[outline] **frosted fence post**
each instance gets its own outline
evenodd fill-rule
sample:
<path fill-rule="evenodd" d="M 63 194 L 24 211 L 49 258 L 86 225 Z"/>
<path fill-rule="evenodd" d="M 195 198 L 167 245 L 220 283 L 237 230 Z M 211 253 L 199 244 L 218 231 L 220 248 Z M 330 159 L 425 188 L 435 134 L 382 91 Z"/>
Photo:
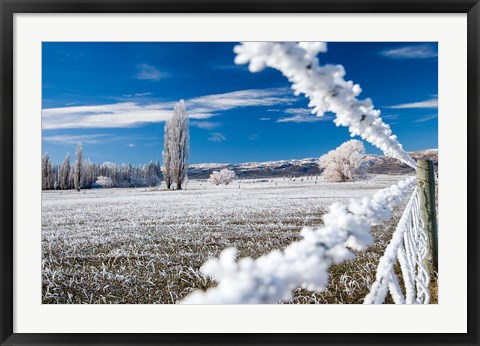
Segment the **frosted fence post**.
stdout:
<path fill-rule="evenodd" d="M 421 218 L 422 218 L 424 225 L 424 230 L 428 238 L 428 255 L 425 260 L 425 264 L 431 276 L 438 274 L 438 234 L 436 216 L 435 189 L 435 180 L 433 164 L 432 160 L 418 160 L 417 165 L 417 178 L 420 197 Z"/>

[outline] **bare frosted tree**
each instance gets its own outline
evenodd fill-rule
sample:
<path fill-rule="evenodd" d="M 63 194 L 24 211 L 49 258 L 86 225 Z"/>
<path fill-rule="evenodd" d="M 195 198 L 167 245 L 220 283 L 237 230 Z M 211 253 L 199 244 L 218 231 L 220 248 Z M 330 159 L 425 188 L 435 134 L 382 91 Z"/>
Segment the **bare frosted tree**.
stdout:
<path fill-rule="evenodd" d="M 67 186 L 68 189 L 70 189 L 74 187 L 74 182 L 75 170 L 74 166 L 70 165 L 70 169 L 69 178 Z"/>
<path fill-rule="evenodd" d="M 53 189 L 54 188 L 55 176 L 53 169 L 53 167 L 48 154 L 46 152 L 42 158 L 42 189 L 45 190 Z"/>
<path fill-rule="evenodd" d="M 83 151 L 82 144 L 78 142 L 75 155 L 76 161 L 75 165 L 74 180 L 74 186 L 77 191 L 80 191 L 81 184 L 81 180 L 83 165 L 82 160 L 83 162 Z"/>
<path fill-rule="evenodd" d="M 174 113 L 171 119 L 166 124 L 165 135 L 166 149 L 164 149 L 164 155 L 162 155 L 164 160 L 164 170 L 170 174 L 171 182 L 176 183 L 177 189 L 180 190 L 187 174 L 189 153 L 190 148 L 189 143 L 189 119 L 186 113 L 186 106 L 184 101 L 180 100 L 174 107 Z M 169 166 L 165 162 L 169 163 L 170 169 L 165 168 Z M 165 179 L 167 186 L 168 187 L 167 179 Z"/>
<path fill-rule="evenodd" d="M 84 182 L 84 187 L 89 188 L 91 188 L 92 185 L 95 181 L 95 175 L 94 168 L 94 164 L 87 159 L 86 163 L 85 163 Z"/>
<path fill-rule="evenodd" d="M 47 166 L 47 174 L 48 178 L 47 183 L 47 189 L 53 189 L 55 185 L 55 175 L 53 166 L 50 160 L 49 159 Z"/>
<path fill-rule="evenodd" d="M 219 185 L 222 183 L 222 177 L 219 171 L 213 171 L 210 176 L 208 180 L 211 183 L 218 186 Z"/>
<path fill-rule="evenodd" d="M 104 188 L 110 188 L 114 185 L 112 180 L 110 177 L 100 176 L 98 178 L 97 176 L 96 184 L 103 187 Z"/>
<path fill-rule="evenodd" d="M 351 140 L 344 143 L 334 150 L 331 151 L 321 157 L 319 163 L 319 167 L 324 170 L 323 175 L 328 182 L 339 182 L 352 181 L 358 179 L 362 179 L 366 177 L 366 164 L 364 160 L 365 154 L 365 149 L 363 143 L 357 140 Z"/>
<path fill-rule="evenodd" d="M 225 168 L 221 170 L 220 173 L 222 177 L 223 183 L 225 186 L 229 184 L 234 180 L 235 180 L 236 176 L 235 172 L 226 168 Z"/>
<path fill-rule="evenodd" d="M 227 185 L 231 183 L 236 177 L 235 171 L 224 168 L 220 171 L 216 171 L 212 172 L 208 180 L 211 183 L 218 186 L 218 185 L 222 184 Z"/>
<path fill-rule="evenodd" d="M 171 168 L 171 160 L 172 156 L 170 151 L 169 140 L 170 142 L 169 131 L 170 127 L 171 119 L 170 119 L 166 121 L 164 128 L 164 148 L 162 154 L 162 158 L 163 162 L 162 171 L 163 177 L 168 190 L 169 189 L 171 188 L 172 181 Z"/>
<path fill-rule="evenodd" d="M 59 181 L 60 189 L 64 190 L 70 188 L 70 155 L 71 154 L 67 153 L 60 167 L 59 176 Z"/>

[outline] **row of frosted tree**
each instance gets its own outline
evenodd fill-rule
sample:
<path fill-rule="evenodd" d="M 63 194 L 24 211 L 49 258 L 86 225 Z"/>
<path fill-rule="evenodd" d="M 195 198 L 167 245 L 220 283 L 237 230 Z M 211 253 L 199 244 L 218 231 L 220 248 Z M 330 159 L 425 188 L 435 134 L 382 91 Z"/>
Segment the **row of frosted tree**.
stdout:
<path fill-rule="evenodd" d="M 158 161 L 152 161 L 148 164 L 139 165 L 106 163 L 98 164 L 83 160 L 83 152 L 82 143 L 78 144 L 75 155 L 75 162 L 71 165 L 70 153 L 66 154 L 64 161 L 58 165 L 53 164 L 46 153 L 42 158 L 42 190 L 59 189 L 63 190 L 74 189 L 78 190 L 99 187 L 151 187 L 160 185 L 163 178 L 168 189 L 175 183 L 177 191 L 181 189 L 187 178 L 189 151 L 189 120 L 186 110 L 185 102 L 181 100 L 175 105 L 172 117 L 166 121 L 164 132 L 164 149 L 162 153 L 163 167 Z"/>
<path fill-rule="evenodd" d="M 80 142 L 77 147 L 73 166 L 68 152 L 64 160 L 60 165 L 54 165 L 46 153 L 42 158 L 42 189 L 46 190 L 57 189 L 65 190 L 70 189 L 87 189 L 97 187 L 151 187 L 160 185 L 163 177 L 167 189 L 171 188 L 174 183 L 177 190 L 181 190 L 187 178 L 189 151 L 189 120 L 186 110 L 186 103 L 182 100 L 175 105 L 173 116 L 167 120 L 164 129 L 164 148 L 162 154 L 163 166 L 157 161 L 135 166 L 128 164 L 119 165 L 112 163 L 98 164 L 83 160 L 83 149 Z M 323 171 L 323 175 L 328 182 L 336 182 L 351 181 L 366 178 L 367 166 L 364 160 L 365 150 L 363 143 L 357 140 L 350 140 L 320 158 L 319 165 Z M 208 180 L 215 185 L 223 184 L 228 185 L 235 177 L 235 172 L 223 168 L 221 172 L 214 171 Z"/>
<path fill-rule="evenodd" d="M 65 158 L 61 164 L 54 164 L 46 153 L 42 158 L 42 189 L 46 190 L 59 189 L 63 190 L 74 189 L 88 189 L 98 187 L 151 187 L 160 185 L 162 175 L 160 162 L 158 160 L 142 165 L 123 164 L 119 165 L 109 162 L 100 164 L 94 163 L 89 160 L 83 160 L 82 144 L 78 144 L 75 158 L 75 163 L 71 163 L 70 154 L 66 154 Z"/>

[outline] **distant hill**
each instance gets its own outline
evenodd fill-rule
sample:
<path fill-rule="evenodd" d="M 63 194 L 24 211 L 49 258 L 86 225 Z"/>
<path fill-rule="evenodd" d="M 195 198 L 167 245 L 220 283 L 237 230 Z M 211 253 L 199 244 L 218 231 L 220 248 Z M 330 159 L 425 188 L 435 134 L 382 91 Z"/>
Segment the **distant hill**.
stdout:
<path fill-rule="evenodd" d="M 266 178 L 273 177 L 314 175 L 321 174 L 321 170 L 318 167 L 318 158 L 307 158 L 303 159 L 299 159 L 259 162 L 252 162 L 236 164 L 208 163 L 190 165 L 188 174 L 190 179 L 207 179 L 214 170 L 219 170 L 223 168 L 233 169 L 239 178 Z M 413 169 L 395 159 L 379 155 L 367 155 L 366 160 L 369 166 L 368 172 L 376 174 L 405 174 L 413 172 Z M 422 159 L 429 159 L 434 161 L 434 165 L 438 167 L 438 149 L 428 149 L 409 153 L 415 160 Z"/>
<path fill-rule="evenodd" d="M 367 155 L 366 159 L 369 165 L 369 172 L 377 174 L 406 174 L 415 171 L 410 167 L 402 163 L 395 159 L 381 155 Z M 410 155 L 415 161 L 419 159 L 428 159 L 433 161 L 435 169 L 439 168 L 438 167 L 438 149 L 426 149 L 428 150 L 423 150 L 409 153 Z"/>

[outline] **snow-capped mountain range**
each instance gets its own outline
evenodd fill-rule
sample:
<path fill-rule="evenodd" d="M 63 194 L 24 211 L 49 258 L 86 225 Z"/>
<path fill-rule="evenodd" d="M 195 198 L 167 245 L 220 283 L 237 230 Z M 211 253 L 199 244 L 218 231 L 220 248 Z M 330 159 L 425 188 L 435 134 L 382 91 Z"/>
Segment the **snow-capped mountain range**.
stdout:
<path fill-rule="evenodd" d="M 221 163 L 212 163 L 190 164 L 188 174 L 191 179 L 201 179 L 208 178 L 211 173 L 215 170 L 219 170 L 223 168 L 227 168 L 235 171 L 236 175 L 240 178 L 260 178 L 290 176 L 300 176 L 321 174 L 321 170 L 318 167 L 318 158 L 307 158 L 303 159 L 298 159 L 260 162 L 251 162 L 235 164 Z M 414 171 L 410 167 L 398 161 L 398 160 L 380 155 L 366 154 L 366 160 L 369 167 L 368 172 L 378 174 L 405 174 Z M 438 164 L 438 149 L 428 149 L 409 153 L 415 160 L 423 158 L 433 160 L 436 167 Z"/>

